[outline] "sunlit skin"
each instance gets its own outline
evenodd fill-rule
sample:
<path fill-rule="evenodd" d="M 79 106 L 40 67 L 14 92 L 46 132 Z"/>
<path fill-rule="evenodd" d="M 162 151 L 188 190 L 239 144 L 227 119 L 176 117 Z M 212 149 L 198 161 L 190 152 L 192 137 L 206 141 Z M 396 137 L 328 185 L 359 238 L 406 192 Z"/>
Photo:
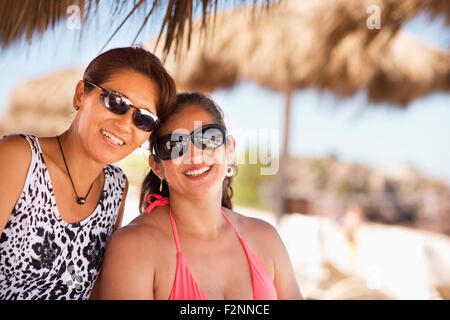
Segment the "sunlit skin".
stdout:
<path fill-rule="evenodd" d="M 201 150 L 195 147 L 191 140 L 188 151 L 184 155 L 173 160 L 156 162 L 153 157 L 149 157 L 149 163 L 159 177 L 166 180 L 170 187 L 171 199 L 175 200 L 186 198 L 197 205 L 203 203 L 203 199 L 211 197 L 221 199 L 222 189 L 222 182 L 225 177 L 227 164 L 233 162 L 235 143 L 233 136 L 228 135 L 228 144 L 220 147 L 214 150 Z M 171 117 L 170 121 L 165 125 L 161 131 L 161 136 L 177 132 L 188 134 L 194 130 L 205 125 L 215 123 L 213 117 L 207 112 L 195 106 L 192 106 Z M 184 173 L 190 170 L 203 168 L 212 166 L 207 176 L 199 180 L 194 180 L 186 176 Z M 217 202 L 209 201 L 204 204 Z M 185 116 L 189 113 L 189 117 Z"/>
<path fill-rule="evenodd" d="M 76 87 L 72 105 L 80 107 L 69 129 L 61 135 L 60 139 L 69 170 L 79 196 L 85 196 L 91 184 L 94 184 L 85 204 L 81 206 L 76 202 L 76 197 L 67 173 L 57 141 L 55 137 L 39 138 L 45 162 L 49 172 L 58 210 L 63 220 L 70 223 L 81 221 L 90 215 L 97 205 L 104 186 L 104 179 L 103 168 L 106 164 L 116 162 L 129 154 L 145 142 L 149 137 L 150 133 L 138 129 L 132 122 L 133 108 L 123 115 L 116 115 L 105 108 L 99 100 L 100 90 L 94 89 L 85 95 L 83 81 L 79 81 Z M 146 76 L 136 72 L 122 70 L 113 74 L 110 80 L 99 85 L 107 89 L 112 89 L 128 96 L 131 101 L 136 107 L 145 108 L 156 114 L 156 104 L 159 98 L 159 92 L 156 84 Z M 15 164 L 18 168 L 13 169 L 17 174 L 10 178 L 14 187 L 10 186 L 3 191 L 1 210 L 0 232 L 2 231 L 20 193 L 25 182 L 25 177 L 31 157 L 31 153 L 27 142 L 22 137 L 13 137 L 4 140 L 1 147 L 8 149 L 11 155 L 18 153 L 13 159 L 18 159 Z M 102 128 L 119 137 L 126 143 L 122 146 L 116 147 L 106 142 L 101 132 Z M 119 211 L 118 225 L 122 217 L 123 205 Z M 9 160 L 1 158 L 0 162 Z"/>
<path fill-rule="evenodd" d="M 116 115 L 105 108 L 99 100 L 100 89 L 93 89 L 88 94 L 84 94 L 84 83 L 80 81 L 77 86 L 73 104 L 80 107 L 70 128 L 61 135 L 60 139 L 71 175 L 79 195 L 86 195 L 93 180 L 94 185 L 85 205 L 80 207 L 73 199 L 75 193 L 66 191 L 72 189 L 55 137 L 41 138 L 40 142 L 43 149 L 45 161 L 52 164 L 49 168 L 51 179 L 55 189 L 55 198 L 61 215 L 65 220 L 78 221 L 88 216 L 95 208 L 103 188 L 104 175 L 100 174 L 105 164 L 116 162 L 131 153 L 148 139 L 150 133 L 139 129 L 132 123 L 133 108 L 123 115 Z M 120 92 L 128 96 L 134 105 L 139 108 L 145 108 L 156 114 L 156 104 L 158 97 L 157 85 L 147 77 L 137 72 L 121 71 L 113 76 L 110 81 L 103 83 L 102 87 Z M 113 146 L 105 140 L 101 130 L 106 130 L 126 142 L 123 146 L 117 147 Z"/>
<path fill-rule="evenodd" d="M 227 164 L 234 160 L 235 142 L 232 136 L 228 136 L 228 143 L 214 150 L 196 151 L 191 141 L 189 151 L 180 158 L 172 160 L 155 161 L 151 155 L 148 162 L 156 174 L 168 182 L 170 193 L 170 205 L 177 227 L 183 252 L 193 278 L 208 297 L 212 299 L 253 299 L 253 290 L 249 262 L 235 232 L 222 215 L 221 210 L 225 212 L 259 258 L 273 280 L 280 299 L 300 299 L 301 295 L 295 280 L 293 269 L 284 246 L 275 229 L 269 224 L 261 220 L 247 217 L 221 206 L 222 186 L 226 171 Z M 109 242 L 106 252 L 101 276 L 99 294 L 101 299 L 168 299 L 174 282 L 177 262 L 176 248 L 169 216 L 169 206 L 155 208 L 151 213 L 139 216 L 128 225 L 116 231 Z M 173 115 L 163 126 L 161 135 L 176 132 L 190 133 L 197 127 L 215 122 L 212 116 L 206 111 L 192 104 Z M 183 174 L 188 170 L 199 166 L 212 165 L 209 174 L 200 179 L 191 179 Z"/>
<path fill-rule="evenodd" d="M 77 116 L 71 128 L 80 136 L 80 146 L 90 154 L 90 158 L 102 165 L 106 163 L 113 163 L 125 157 L 145 142 L 149 137 L 150 133 L 137 128 L 132 121 L 132 117 L 135 109 L 131 108 L 125 115 L 116 115 L 105 108 L 99 100 L 100 89 L 94 88 L 85 96 L 83 86 L 83 82 L 79 82 L 77 89 L 77 93 L 74 99 L 74 104 L 80 106 Z M 136 72 L 130 71 L 122 71 L 114 76 L 111 80 L 102 84 L 103 88 L 117 91 L 126 95 L 136 107 L 146 109 L 156 115 L 156 104 L 159 96 L 157 85 L 146 76 Z M 106 143 L 100 131 L 102 129 L 108 131 L 125 141 L 125 145 L 116 148 Z"/>

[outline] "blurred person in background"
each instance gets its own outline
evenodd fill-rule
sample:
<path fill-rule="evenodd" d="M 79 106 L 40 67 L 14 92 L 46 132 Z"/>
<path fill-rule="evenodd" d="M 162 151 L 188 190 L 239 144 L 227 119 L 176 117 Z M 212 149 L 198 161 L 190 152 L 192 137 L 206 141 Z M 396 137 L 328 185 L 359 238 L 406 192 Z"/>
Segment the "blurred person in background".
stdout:
<path fill-rule="evenodd" d="M 151 153 L 149 160 L 151 170 L 143 182 L 140 204 L 141 214 L 128 225 L 114 232 L 106 250 L 99 291 L 101 299 L 150 299 L 173 300 L 236 299 L 241 300 L 302 299 L 287 251 L 276 229 L 270 224 L 259 219 L 247 217 L 232 210 L 232 193 L 231 183 L 235 172 L 233 163 L 235 148 L 235 139 L 227 133 L 221 109 L 209 98 L 199 93 L 180 93 L 172 115 L 156 129 L 149 140 Z"/>
<path fill-rule="evenodd" d="M 5 136 L 0 142 L 0 299 L 88 299 L 101 268 L 105 246 L 114 229 L 120 226 L 128 187 L 127 179 L 121 169 L 110 164 L 121 160 L 143 144 L 147 140 L 158 121 L 170 113 L 176 98 L 175 83 L 156 56 L 140 47 L 126 47 L 108 50 L 91 61 L 84 72 L 83 79 L 77 83 L 73 99 L 73 107 L 77 113 L 69 128 L 57 137 L 39 137 L 23 134 Z"/>
<path fill-rule="evenodd" d="M 348 206 L 348 207 L 343 217 L 342 216 L 341 224 L 345 235 L 347 236 L 348 244 L 351 250 L 353 262 L 356 260 L 357 251 L 356 234 L 361 224 L 364 220 L 364 212 L 361 206 L 357 204 L 352 204 Z"/>

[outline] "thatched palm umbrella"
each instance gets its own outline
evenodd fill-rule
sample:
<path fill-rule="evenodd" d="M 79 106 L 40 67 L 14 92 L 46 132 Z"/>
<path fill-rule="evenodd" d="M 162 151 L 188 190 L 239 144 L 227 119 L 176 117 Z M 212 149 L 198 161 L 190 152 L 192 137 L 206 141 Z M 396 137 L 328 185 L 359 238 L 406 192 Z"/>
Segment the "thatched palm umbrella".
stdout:
<path fill-rule="evenodd" d="M 194 24 L 190 51 L 181 57 L 169 55 L 165 65 L 176 80 L 178 86 L 188 90 L 211 91 L 220 87 L 230 87 L 242 80 L 249 79 L 267 88 L 282 92 L 286 94 L 284 144 L 280 168 L 283 168 L 288 155 L 289 123 L 292 94 L 295 90 L 310 87 L 331 90 L 341 97 L 354 95 L 358 90 L 365 89 L 371 102 L 388 102 L 397 107 L 406 107 L 408 103 L 417 98 L 438 91 L 448 91 L 450 87 L 450 56 L 448 52 L 430 46 L 398 30 L 401 22 L 407 19 L 395 18 L 389 10 L 399 13 L 402 8 L 409 19 L 421 9 L 431 10 L 438 2 L 408 0 L 394 3 L 388 0 L 378 1 L 382 17 L 389 17 L 394 21 L 384 20 L 379 30 L 369 30 L 366 26 L 367 15 L 366 8 L 368 2 L 344 1 L 305 1 L 285 1 L 269 11 L 255 12 L 242 9 L 237 12 L 217 14 L 211 38 L 205 37 L 199 32 L 199 24 Z M 450 7 L 449 2 L 440 2 L 443 12 L 448 13 Z M 147 47 L 154 48 L 153 42 Z"/>
<path fill-rule="evenodd" d="M 70 16 L 81 19 L 82 29 L 85 29 L 85 22 L 97 18 L 100 14 L 105 15 L 104 10 L 99 10 L 99 0 L 16 0 L 14 1 L 0 1 L 0 47 L 5 48 L 24 38 L 29 42 L 43 34 L 46 30 L 53 29 L 57 24 Z M 236 7 L 249 3 L 254 6 L 255 1 L 241 0 L 173 0 L 169 1 L 151 0 L 134 0 L 131 7 L 128 1 L 121 1 L 111 2 L 110 13 L 111 21 L 121 21 L 117 29 L 113 32 L 111 37 L 125 24 L 130 17 L 139 15 L 142 22 L 136 38 L 150 19 L 153 19 L 159 15 L 164 18 L 161 21 L 160 36 L 165 32 L 164 53 L 168 54 L 174 41 L 177 49 L 186 34 L 189 40 L 193 16 L 199 11 L 201 15 L 203 32 L 208 30 L 206 19 L 209 13 L 215 13 L 220 5 L 224 6 L 228 4 Z M 315 1 L 325 3 L 329 7 L 336 7 L 341 6 L 340 13 L 347 22 L 334 31 L 334 38 L 339 39 L 341 34 L 345 34 L 352 27 L 365 23 L 355 11 L 350 10 L 349 2 L 353 2 L 352 8 L 366 8 L 370 5 L 378 5 L 383 9 L 381 19 L 389 22 L 391 28 L 396 29 L 420 11 L 429 13 L 433 16 L 443 14 L 446 18 L 446 23 L 450 25 L 450 3 L 446 0 L 412 0 L 402 1 L 380 0 L 363 0 L 359 1 L 345 0 L 333 0 L 334 4 L 329 1 Z M 287 0 L 270 1 L 266 0 L 265 5 L 271 11 L 271 6 Z M 297 0 L 298 3 L 308 3 L 310 0 Z M 327 17 L 327 10 L 322 12 L 323 16 Z M 79 11 L 72 8 L 75 4 Z"/>
<path fill-rule="evenodd" d="M 85 22 L 97 18 L 100 14 L 105 15 L 105 10 L 99 10 L 99 0 L 16 0 L 12 1 L 0 1 L 0 47 L 3 49 L 25 38 L 29 43 L 35 38 L 41 36 L 46 30 L 53 29 L 61 20 L 72 19 L 78 20 L 83 32 L 85 32 Z M 173 0 L 169 1 L 151 0 L 134 0 L 130 8 L 130 1 L 109 1 L 110 12 L 106 13 L 110 15 L 112 22 L 121 21 L 118 27 L 111 35 L 112 38 L 131 16 L 139 16 L 142 22 L 138 32 L 135 36 L 135 40 L 150 18 L 156 18 L 159 14 L 162 18 L 161 22 L 160 35 L 164 32 L 166 36 L 164 44 L 164 52 L 169 53 L 173 42 L 179 43 L 183 38 L 187 26 L 187 38 L 189 38 L 190 30 L 189 26 L 195 13 L 200 12 L 203 20 L 209 13 L 215 13 L 220 5 L 228 5 L 236 6 L 248 3 L 248 0 Z M 202 23 L 202 31 L 207 31 L 208 24 Z M 272 1 L 266 0 L 266 7 L 270 7 Z M 130 36 L 130 45 L 132 39 Z"/>
<path fill-rule="evenodd" d="M 7 114 L 0 121 L 0 135 L 22 132 L 42 136 L 48 136 L 58 134 L 65 130 L 69 125 L 71 120 L 75 114 L 72 107 L 73 96 L 77 81 L 82 78 L 83 70 L 65 70 L 67 71 L 58 72 L 42 78 L 30 80 L 24 83 L 14 90 L 11 96 L 9 108 Z"/>
<path fill-rule="evenodd" d="M 448 52 L 429 46 L 405 33 L 394 33 L 389 26 L 378 31 L 375 36 L 364 28 L 344 27 L 350 31 L 336 41 L 333 37 L 336 33 L 334 30 L 341 28 L 340 22 L 341 4 L 346 3 L 353 9 L 356 2 L 349 1 L 317 2 L 322 5 L 313 5 L 307 7 L 297 6 L 298 2 L 289 1 L 278 6 L 270 12 L 261 12 L 259 17 L 246 10 L 218 15 L 211 38 L 206 44 L 202 42 L 202 35 L 195 30 L 192 36 L 192 48 L 178 60 L 171 54 L 166 61 L 166 66 L 176 78 L 178 84 L 185 88 L 206 91 L 211 91 L 219 87 L 232 87 L 240 80 L 249 79 L 265 87 L 282 92 L 315 86 L 322 89 L 329 89 L 342 96 L 350 96 L 363 87 L 368 90 L 370 100 L 376 102 L 390 102 L 399 107 L 403 107 L 416 98 L 435 91 L 449 89 L 448 68 L 450 59 Z M 367 17 L 365 10 L 358 5 L 360 16 Z M 324 20 L 334 20 L 325 27 Z M 328 8 L 328 17 L 322 13 Z M 322 6 L 328 2 L 331 6 Z M 153 42 L 147 46 L 153 48 Z M 382 93 L 389 88 L 389 93 Z M 384 76 L 386 81 L 381 81 Z"/>

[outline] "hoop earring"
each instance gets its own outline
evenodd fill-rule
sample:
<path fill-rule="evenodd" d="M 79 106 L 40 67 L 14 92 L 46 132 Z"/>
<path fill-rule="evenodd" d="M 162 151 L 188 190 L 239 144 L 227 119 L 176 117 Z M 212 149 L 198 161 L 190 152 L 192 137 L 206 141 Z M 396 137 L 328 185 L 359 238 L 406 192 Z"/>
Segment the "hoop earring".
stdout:
<path fill-rule="evenodd" d="M 163 179 L 160 179 L 160 189 L 159 187 L 160 194 L 162 192 L 163 184 Z"/>
<path fill-rule="evenodd" d="M 232 166 L 228 166 L 226 170 L 226 177 L 232 177 L 234 174 L 234 168 Z"/>

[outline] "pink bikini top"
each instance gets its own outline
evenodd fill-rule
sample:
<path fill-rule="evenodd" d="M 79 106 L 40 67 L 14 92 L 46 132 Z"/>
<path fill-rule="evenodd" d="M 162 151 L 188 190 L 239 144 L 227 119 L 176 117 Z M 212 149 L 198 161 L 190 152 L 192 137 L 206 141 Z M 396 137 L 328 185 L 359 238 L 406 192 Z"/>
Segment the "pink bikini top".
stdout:
<path fill-rule="evenodd" d="M 171 223 L 176 244 L 177 252 L 177 263 L 175 279 L 169 300 L 207 300 L 208 298 L 205 293 L 201 290 L 190 272 L 181 249 L 180 243 L 176 226 L 171 210 L 169 209 Z M 244 239 L 240 235 L 238 231 L 222 209 L 222 214 L 234 230 L 242 244 L 249 262 L 252 276 L 253 290 L 253 300 L 277 300 L 277 295 L 274 284 L 264 266 L 260 261 Z M 163 206 L 169 204 L 169 198 L 165 198 L 158 194 L 150 194 L 146 200 L 150 203 L 145 212 L 150 213 L 153 208 Z M 152 202 L 150 198 L 158 199 Z"/>

